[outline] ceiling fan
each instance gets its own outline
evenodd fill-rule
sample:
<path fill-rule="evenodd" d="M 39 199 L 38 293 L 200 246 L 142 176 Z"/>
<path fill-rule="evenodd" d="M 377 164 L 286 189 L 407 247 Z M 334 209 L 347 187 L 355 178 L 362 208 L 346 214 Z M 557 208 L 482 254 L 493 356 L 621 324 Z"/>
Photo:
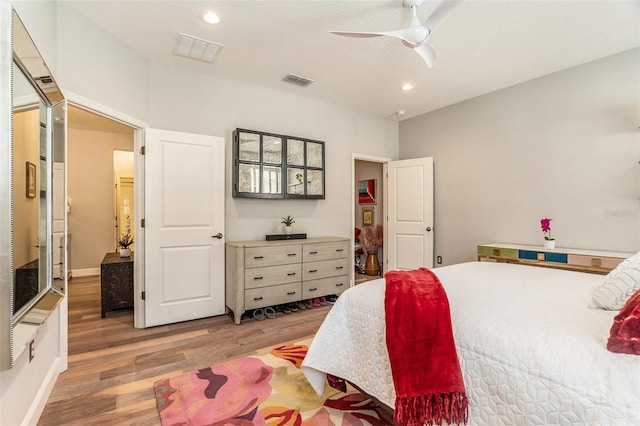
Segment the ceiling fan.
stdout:
<path fill-rule="evenodd" d="M 421 24 L 417 16 L 417 9 L 423 2 L 423 0 L 403 0 L 403 5 L 411 9 L 412 13 L 411 23 L 408 27 L 401 29 L 389 31 L 369 32 L 331 31 L 329 32 L 340 36 L 364 38 L 384 36 L 388 36 L 398 38 L 406 46 L 411 48 L 423 58 L 429 68 L 433 66 L 436 56 L 435 50 L 426 42 L 434 31 L 446 18 L 463 0 L 445 0 L 440 3 L 429 17 Z"/>

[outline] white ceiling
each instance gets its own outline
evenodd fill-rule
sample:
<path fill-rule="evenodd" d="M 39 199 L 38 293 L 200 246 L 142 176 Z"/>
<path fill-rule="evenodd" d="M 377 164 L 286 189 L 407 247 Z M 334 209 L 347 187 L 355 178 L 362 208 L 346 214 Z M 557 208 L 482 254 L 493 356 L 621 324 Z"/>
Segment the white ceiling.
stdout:
<path fill-rule="evenodd" d="M 419 56 L 396 40 L 385 37 L 361 39 L 329 35 L 328 30 L 375 31 L 396 29 L 408 26 L 410 10 L 402 6 L 402 0 L 320 0 L 134 1 L 72 0 L 67 2 L 146 58 L 159 63 L 170 64 L 341 105 L 382 117 L 401 119 L 394 114 L 400 110 L 406 110 L 405 119 L 467 99 L 635 47 L 640 45 L 640 1 L 610 0 L 527 1 L 511 0 L 490 1 L 470 0 L 458 7 L 429 39 L 438 56 L 434 67 L 430 70 Z M 176 37 L 180 32 L 225 45 L 214 62 L 210 64 L 172 55 Z M 316 81 L 305 89 L 280 81 L 288 73 L 293 73 Z M 419 20 L 424 21 L 440 1 L 425 0 L 418 10 Z M 221 23 L 213 26 L 205 23 L 200 16 L 209 9 L 221 16 Z M 402 92 L 399 87 L 408 81 L 415 86 L 411 92 Z"/>

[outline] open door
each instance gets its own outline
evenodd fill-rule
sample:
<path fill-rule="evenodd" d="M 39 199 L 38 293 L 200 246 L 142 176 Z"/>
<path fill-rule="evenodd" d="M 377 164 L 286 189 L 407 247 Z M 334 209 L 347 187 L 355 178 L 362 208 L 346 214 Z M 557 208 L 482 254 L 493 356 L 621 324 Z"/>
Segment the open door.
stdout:
<path fill-rule="evenodd" d="M 387 232 L 387 242 L 388 270 L 397 269 L 411 270 L 421 267 L 433 268 L 433 246 L 434 242 L 433 221 L 433 157 L 421 158 L 387 162 L 388 187 L 387 208 L 388 219 Z"/>
<path fill-rule="evenodd" d="M 224 214 L 224 171 L 225 147 L 224 138 L 151 129 L 147 129 L 145 137 L 145 161 L 144 198 L 145 240 L 144 257 L 145 327 L 225 314 Z"/>

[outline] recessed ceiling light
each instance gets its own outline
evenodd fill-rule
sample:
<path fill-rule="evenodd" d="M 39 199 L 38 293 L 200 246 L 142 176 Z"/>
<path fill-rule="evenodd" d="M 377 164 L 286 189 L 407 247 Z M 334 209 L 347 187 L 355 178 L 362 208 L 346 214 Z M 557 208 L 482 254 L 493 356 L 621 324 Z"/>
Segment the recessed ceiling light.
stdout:
<path fill-rule="evenodd" d="M 220 22 L 220 19 L 218 15 L 213 12 L 206 12 L 203 17 L 204 21 L 210 24 L 216 24 Z"/>
<path fill-rule="evenodd" d="M 409 83 L 407 83 L 401 86 L 401 90 L 406 91 L 412 90 L 413 89 L 413 85 Z"/>

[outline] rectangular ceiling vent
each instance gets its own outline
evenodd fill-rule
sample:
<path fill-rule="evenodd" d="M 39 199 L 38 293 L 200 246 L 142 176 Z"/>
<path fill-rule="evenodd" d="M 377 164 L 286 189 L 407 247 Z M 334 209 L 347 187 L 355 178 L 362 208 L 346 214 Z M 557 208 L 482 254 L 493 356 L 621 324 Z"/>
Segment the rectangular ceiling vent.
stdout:
<path fill-rule="evenodd" d="M 313 83 L 313 80 L 308 79 L 294 74 L 287 74 L 282 80 L 288 83 L 294 84 L 302 87 L 306 87 Z"/>
<path fill-rule="evenodd" d="M 205 62 L 212 63 L 223 46 L 223 45 L 195 37 L 187 34 L 179 33 L 177 38 L 177 42 L 173 51 L 174 55 L 191 58 Z"/>

